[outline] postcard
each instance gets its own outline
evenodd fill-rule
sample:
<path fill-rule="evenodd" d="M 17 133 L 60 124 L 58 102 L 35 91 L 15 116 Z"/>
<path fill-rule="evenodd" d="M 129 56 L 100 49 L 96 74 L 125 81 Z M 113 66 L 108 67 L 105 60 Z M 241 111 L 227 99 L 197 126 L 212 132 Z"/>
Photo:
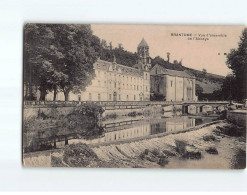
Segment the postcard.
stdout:
<path fill-rule="evenodd" d="M 247 81 L 247 28 L 243 26 L 199 26 L 103 24 L 71 24 L 29 23 L 24 25 L 23 34 L 23 101 L 22 158 L 24 167 L 50 167 L 111 168 L 147 168 L 182 169 L 246 169 L 246 159 Z"/>

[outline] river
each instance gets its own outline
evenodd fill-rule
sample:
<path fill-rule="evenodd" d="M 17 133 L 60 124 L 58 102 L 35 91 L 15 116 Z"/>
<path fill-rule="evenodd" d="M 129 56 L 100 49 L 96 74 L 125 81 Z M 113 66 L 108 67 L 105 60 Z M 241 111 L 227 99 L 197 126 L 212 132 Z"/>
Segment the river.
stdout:
<path fill-rule="evenodd" d="M 79 132 L 74 132 L 72 133 L 65 129 L 61 127 L 55 127 L 48 129 L 40 131 L 38 130 L 29 134 L 24 134 L 23 137 L 25 145 L 24 146 L 24 153 L 54 149 L 63 148 L 65 145 L 77 143 L 85 143 L 89 145 L 101 144 L 105 145 L 118 142 L 130 142 L 137 139 L 147 139 L 153 135 L 164 134 L 164 133 L 168 134 L 172 132 L 180 131 L 213 121 L 215 117 L 184 116 L 179 113 L 165 113 L 165 116 L 160 114 L 155 116 L 149 117 L 151 116 L 146 117 L 142 115 L 133 117 L 120 117 L 113 119 L 108 119 L 101 122 L 101 126 L 102 126 L 104 130 L 101 135 L 97 136 L 87 137 L 81 136 Z"/>

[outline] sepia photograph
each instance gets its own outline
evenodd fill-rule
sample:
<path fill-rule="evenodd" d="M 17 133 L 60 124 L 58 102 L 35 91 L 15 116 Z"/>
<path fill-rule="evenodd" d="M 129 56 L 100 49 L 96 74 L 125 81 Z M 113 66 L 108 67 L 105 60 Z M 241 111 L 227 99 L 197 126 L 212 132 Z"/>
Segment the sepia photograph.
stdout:
<path fill-rule="evenodd" d="M 246 169 L 247 85 L 247 26 L 234 26 L 178 25 L 124 24 L 78 24 L 28 23 L 23 26 L 23 55 L 22 144 L 22 162 L 24 167 L 105 168 L 148 168 L 171 169 Z"/>

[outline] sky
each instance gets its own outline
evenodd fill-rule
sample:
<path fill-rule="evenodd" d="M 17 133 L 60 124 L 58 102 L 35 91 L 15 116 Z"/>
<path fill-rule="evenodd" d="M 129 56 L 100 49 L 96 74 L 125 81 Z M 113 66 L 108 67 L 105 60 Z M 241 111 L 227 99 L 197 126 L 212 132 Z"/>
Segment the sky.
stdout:
<path fill-rule="evenodd" d="M 226 57 L 225 53 L 229 53 L 230 49 L 237 48 L 243 28 L 243 26 L 188 26 L 144 25 L 128 25 L 120 24 L 122 25 L 110 24 L 92 24 L 93 33 L 102 39 L 106 39 L 107 43 L 112 42 L 113 46 L 117 47 L 120 42 L 126 51 L 137 52 L 137 46 L 144 37 L 149 46 L 150 57 L 160 56 L 166 60 L 168 51 L 170 54 L 170 62 L 176 60 L 180 61 L 182 58 L 182 64 L 187 67 L 199 70 L 206 69 L 207 72 L 225 76 L 232 71 L 226 66 Z M 171 36 L 172 33 L 182 33 L 191 34 L 191 36 Z M 188 40 L 189 37 L 193 40 Z"/>

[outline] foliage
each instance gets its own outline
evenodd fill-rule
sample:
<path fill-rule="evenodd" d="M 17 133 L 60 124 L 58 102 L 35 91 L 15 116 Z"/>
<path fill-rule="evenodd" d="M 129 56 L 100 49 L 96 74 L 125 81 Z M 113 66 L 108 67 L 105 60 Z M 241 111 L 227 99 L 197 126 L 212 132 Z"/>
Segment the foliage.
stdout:
<path fill-rule="evenodd" d="M 65 147 L 63 155 L 63 161 L 71 167 L 85 167 L 97 161 L 98 159 L 98 158 L 94 151 L 85 144 L 79 143 L 77 144 L 72 144 Z"/>
<path fill-rule="evenodd" d="M 93 64 L 97 58 L 100 48 L 100 40 L 95 36 L 92 33 L 90 25 L 66 24 L 26 24 L 24 32 L 24 83 L 28 86 L 33 85 L 38 86 L 41 93 L 40 100 L 45 100 L 45 96 L 49 91 L 53 91 L 56 93 L 59 89 L 64 93 L 66 102 L 68 99 L 68 95 L 70 91 L 77 93 L 85 88 L 91 81 L 94 75 Z"/>
<path fill-rule="evenodd" d="M 228 55 L 227 56 L 227 65 L 231 70 L 232 68 L 233 75 L 235 79 L 231 81 L 231 85 L 236 86 L 237 86 L 237 93 L 234 92 L 235 88 L 231 88 L 232 92 L 231 93 L 233 99 L 238 100 L 246 99 L 247 97 L 247 49 L 247 28 L 245 28 L 242 33 L 242 36 L 240 37 L 240 41 L 237 49 L 232 49 Z"/>
<path fill-rule="evenodd" d="M 203 88 L 198 84 L 196 84 L 195 87 L 196 92 L 195 90 L 196 96 L 198 96 L 198 99 L 201 99 L 201 97 L 200 97 L 203 92 Z"/>
<path fill-rule="evenodd" d="M 137 63 L 138 57 L 136 53 L 134 53 L 124 50 L 122 44 L 118 44 L 120 45 L 116 48 L 113 48 L 111 42 L 108 46 L 105 40 L 102 40 L 101 45 L 100 59 L 111 62 L 113 61 L 113 56 L 117 57 L 116 58 L 116 62 L 119 64 L 120 64 L 131 67 L 135 65 Z"/>
<path fill-rule="evenodd" d="M 166 96 L 160 93 L 152 93 L 150 97 L 150 100 L 153 101 L 166 101 Z"/>
<path fill-rule="evenodd" d="M 153 59 L 152 59 L 151 63 L 152 67 L 156 65 L 157 64 L 163 65 L 165 68 L 175 70 L 183 71 L 185 69 L 181 64 L 177 62 L 177 59 L 175 62 L 176 64 L 169 63 L 169 62 L 164 60 L 164 59 L 159 56 L 157 56 Z"/>
<path fill-rule="evenodd" d="M 57 125 L 60 126 L 68 128 L 71 131 L 78 132 L 76 133 L 81 133 L 85 136 L 89 138 L 92 137 L 102 135 L 103 131 L 103 129 L 99 124 L 101 116 L 104 112 L 103 107 L 93 103 L 90 104 L 88 103 L 75 108 L 75 110 L 63 118 L 63 120 L 60 120 Z"/>

